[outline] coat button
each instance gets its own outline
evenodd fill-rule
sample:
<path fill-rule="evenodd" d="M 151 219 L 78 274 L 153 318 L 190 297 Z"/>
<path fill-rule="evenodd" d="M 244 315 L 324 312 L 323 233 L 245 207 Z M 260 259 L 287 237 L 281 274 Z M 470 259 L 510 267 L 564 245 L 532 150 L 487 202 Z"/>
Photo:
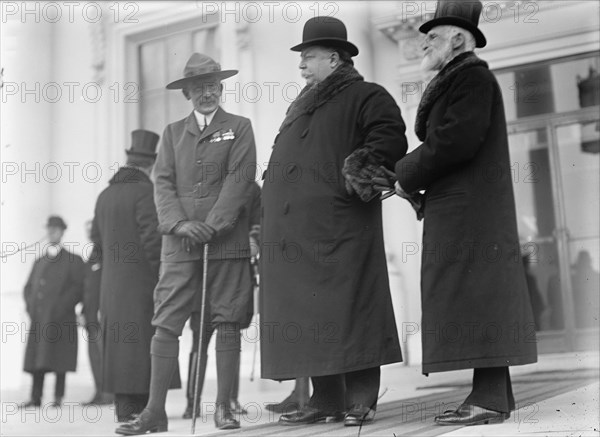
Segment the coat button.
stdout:
<path fill-rule="evenodd" d="M 288 214 L 290 207 L 290 206 L 289 202 L 286 201 L 283 206 L 283 215 Z"/>
<path fill-rule="evenodd" d="M 309 131 L 309 128 L 307 128 L 301 133 L 300 138 L 305 138 L 307 135 Z"/>
<path fill-rule="evenodd" d="M 202 164 L 202 160 L 196 160 L 196 165 L 201 165 Z"/>

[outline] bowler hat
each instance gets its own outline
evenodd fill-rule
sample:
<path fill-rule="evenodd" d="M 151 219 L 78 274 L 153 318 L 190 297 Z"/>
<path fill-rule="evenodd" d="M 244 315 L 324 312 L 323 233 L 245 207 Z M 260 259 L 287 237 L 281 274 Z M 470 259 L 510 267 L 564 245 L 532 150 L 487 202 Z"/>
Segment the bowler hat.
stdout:
<path fill-rule="evenodd" d="M 193 53 L 186 64 L 183 72 L 184 78 L 169 83 L 166 87 L 168 89 L 182 89 L 187 84 L 198 79 L 204 79 L 213 78 L 218 80 L 222 80 L 232 76 L 238 73 L 238 70 L 221 70 L 221 65 L 205 54 Z"/>
<path fill-rule="evenodd" d="M 343 22 L 336 18 L 328 16 L 318 16 L 310 19 L 305 23 L 303 31 L 303 42 L 291 48 L 292 51 L 301 51 L 310 46 L 319 46 L 340 48 L 348 52 L 350 56 L 356 56 L 359 52 L 358 48 L 353 44 L 347 40 L 347 31 Z"/>
<path fill-rule="evenodd" d="M 68 227 L 67 226 L 63 219 L 59 216 L 49 216 L 47 222 L 46 227 L 55 227 L 60 228 L 64 230 Z"/>
<path fill-rule="evenodd" d="M 156 151 L 156 147 L 160 136 L 153 132 L 141 129 L 131 131 L 131 148 L 125 151 L 129 155 L 140 155 L 154 158 L 157 156 Z"/>
<path fill-rule="evenodd" d="M 476 47 L 480 48 L 485 47 L 487 42 L 485 37 L 478 27 L 479 18 L 482 10 L 482 5 L 480 1 L 476 0 L 439 0 L 437 6 L 434 18 L 420 26 L 419 31 L 425 34 L 434 27 L 442 25 L 452 25 L 460 27 L 467 30 L 474 36 L 476 43 Z"/>

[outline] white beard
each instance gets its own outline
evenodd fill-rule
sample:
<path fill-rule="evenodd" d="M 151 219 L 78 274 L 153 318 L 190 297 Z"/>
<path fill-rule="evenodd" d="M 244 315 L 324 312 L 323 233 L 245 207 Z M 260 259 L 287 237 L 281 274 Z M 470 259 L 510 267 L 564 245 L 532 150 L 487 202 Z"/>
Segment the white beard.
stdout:
<path fill-rule="evenodd" d="M 440 49 L 433 49 L 427 54 L 423 58 L 421 62 L 420 67 L 422 72 L 427 73 L 441 70 L 452 58 L 452 46 L 449 40 Z"/>

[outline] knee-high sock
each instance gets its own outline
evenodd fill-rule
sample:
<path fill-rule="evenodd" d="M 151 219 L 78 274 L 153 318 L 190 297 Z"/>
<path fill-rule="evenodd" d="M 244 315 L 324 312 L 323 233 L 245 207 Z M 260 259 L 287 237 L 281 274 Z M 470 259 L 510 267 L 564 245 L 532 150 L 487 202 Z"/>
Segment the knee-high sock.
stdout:
<path fill-rule="evenodd" d="M 151 377 L 149 398 L 147 408 L 153 412 L 160 414 L 164 414 L 167 393 L 170 385 L 173 374 L 178 363 L 179 342 L 178 337 L 168 331 L 158 327 L 151 341 Z"/>
<path fill-rule="evenodd" d="M 195 388 L 195 381 L 197 365 L 196 359 L 198 359 L 198 350 L 199 330 L 193 330 L 193 337 L 192 352 L 190 355 L 190 364 L 187 395 L 188 405 L 191 407 L 193 403 L 193 399 Z M 207 325 L 204 330 L 203 335 L 202 350 L 200 356 L 200 367 L 198 385 L 198 396 L 201 397 L 204 383 L 208 357 L 207 352 L 210 341 L 213 331 L 211 327 Z"/>
<path fill-rule="evenodd" d="M 232 385 L 236 376 L 239 372 L 238 368 L 240 352 L 240 334 L 239 325 L 232 323 L 220 323 L 217 329 L 216 351 L 217 369 L 217 377 L 218 389 L 216 403 L 228 403 L 230 399 Z"/>
<path fill-rule="evenodd" d="M 239 392 L 239 384 L 240 362 L 240 356 L 238 353 L 237 364 L 237 370 L 234 378 L 232 383 L 230 397 L 231 400 L 234 401 L 238 400 Z"/>
<path fill-rule="evenodd" d="M 511 407 L 514 408 L 514 397 L 512 400 L 512 388 L 509 388 L 510 382 L 508 367 L 495 367 L 491 368 L 475 368 L 474 371 L 472 391 L 465 401 L 465 403 L 482 407 L 491 410 L 507 413 L 511 411 Z"/>

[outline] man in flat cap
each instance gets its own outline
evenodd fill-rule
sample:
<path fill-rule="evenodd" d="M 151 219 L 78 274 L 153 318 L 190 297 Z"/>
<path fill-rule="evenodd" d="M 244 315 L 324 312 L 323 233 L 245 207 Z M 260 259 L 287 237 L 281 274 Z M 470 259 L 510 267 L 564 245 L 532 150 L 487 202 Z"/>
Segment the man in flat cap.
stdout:
<path fill-rule="evenodd" d="M 100 311 L 103 336 L 103 390 L 115 394 L 115 410 L 117 421 L 124 422 L 133 419 L 133 415 L 142 412 L 148 399 L 150 380 L 150 344 L 153 332 L 151 321 L 153 314 L 153 292 L 158 280 L 161 240 L 153 194 L 153 185 L 149 177 L 156 158 L 156 150 L 159 138 L 155 132 L 139 129 L 131 132 L 131 148 L 126 150 L 127 158 L 126 165 L 121 167 L 111 179 L 107 188 L 100 193 L 96 203 L 92 229 L 92 240 L 102 257 L 102 265 Z"/>
<path fill-rule="evenodd" d="M 340 20 L 330 17 L 315 17 L 305 23 L 302 43 L 291 49 L 300 52 L 300 71 L 307 85 L 290 107 L 275 140 L 269 166 L 264 177 L 261 270 L 261 354 L 262 377 L 277 380 L 311 377 L 314 390 L 308 404 L 295 413 L 282 415 L 278 421 L 285 426 L 344 420 L 344 426 L 354 426 L 372 421 L 375 414 L 380 383 L 380 366 L 402 361 L 390 292 L 383 238 L 380 198 L 369 183 L 361 183 L 361 174 L 377 174 L 381 165 L 390 168 L 407 150 L 405 128 L 399 108 L 388 92 L 377 84 L 366 82 L 354 67 L 352 58 L 358 54 L 358 48 L 348 40 L 345 26 Z"/>
<path fill-rule="evenodd" d="M 535 326 L 520 254 L 503 102 L 499 85 L 487 65 L 472 50 L 486 46 L 486 39 L 477 26 L 482 8 L 480 1 L 440 1 L 434 18 L 421 26 L 420 31 L 426 34 L 423 44 L 424 55 L 422 66 L 425 71 L 438 71 L 423 94 L 416 117 L 416 134 L 423 143 L 396 164 L 396 191 L 401 197 L 425 189 L 422 265 L 422 312 L 423 374 L 474 368 L 472 392 L 458 408 L 437 416 L 434 421 L 440 425 L 471 425 L 503 422 L 515 407 L 508 367 L 537 362 Z"/>
<path fill-rule="evenodd" d="M 24 290 L 26 309 L 31 321 L 30 329 L 25 352 L 24 371 L 32 374 L 33 382 L 30 401 L 24 404 L 25 407 L 39 407 L 41 403 L 45 374 L 53 371 L 56 375 L 54 399 L 50 406 L 60 407 L 65 393 L 66 372 L 75 371 L 77 362 L 77 331 L 75 305 L 82 300 L 84 269 L 83 260 L 77 255 L 68 251 L 61 243 L 67 225 L 60 216 L 49 216 L 46 227 L 48 242 L 45 247 L 45 253 L 36 260 Z"/>
<path fill-rule="evenodd" d="M 143 412 L 133 421 L 118 428 L 117 433 L 128 435 L 167 430 L 168 424 L 165 408 L 167 389 L 178 362 L 179 338 L 185 324 L 193 311 L 200 311 L 203 273 L 203 245 L 208 244 L 207 288 L 203 345 L 207 345 L 212 333 L 217 329 L 216 348 L 218 390 L 214 420 L 219 429 L 239 428 L 239 423 L 232 415 L 229 404 L 231 387 L 237 373 L 240 350 L 240 326 L 248 318 L 248 308 L 252 303 L 248 213 L 247 209 L 256 168 L 256 152 L 251 124 L 248 119 L 228 113 L 219 107 L 222 90 L 221 80 L 235 75 L 238 70 L 222 70 L 219 64 L 206 55 L 194 53 L 184 68 L 184 77 L 167 85 L 167 89 L 181 89 L 193 106 L 193 111 L 189 116 L 166 127 L 153 173 L 159 228 L 163 235 L 160 278 L 154 292 L 155 308 L 152 324 L 156 330 L 151 342 L 152 369 L 149 401 Z"/>

